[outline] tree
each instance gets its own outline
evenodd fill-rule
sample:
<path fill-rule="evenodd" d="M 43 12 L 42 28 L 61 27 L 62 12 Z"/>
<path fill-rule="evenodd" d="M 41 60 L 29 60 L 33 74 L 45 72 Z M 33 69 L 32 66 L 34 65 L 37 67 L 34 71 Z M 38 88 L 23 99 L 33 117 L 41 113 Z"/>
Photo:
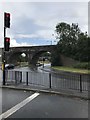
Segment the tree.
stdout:
<path fill-rule="evenodd" d="M 77 60 L 84 61 L 88 61 L 88 52 L 89 48 L 88 46 L 88 42 L 90 42 L 90 38 L 88 37 L 87 33 L 82 33 L 79 27 L 78 28 L 78 24 L 71 23 L 73 24 L 71 25 L 70 25 L 66 23 L 63 22 L 56 25 L 56 30 L 55 30 L 57 34 L 57 39 L 59 39 L 59 41 L 57 45 L 57 52 L 59 52 L 67 56 Z"/>
<path fill-rule="evenodd" d="M 61 66 L 62 65 L 60 59 L 60 55 L 57 51 L 57 49 L 55 49 L 51 55 L 51 65 L 54 66 Z"/>
<path fill-rule="evenodd" d="M 89 38 L 86 34 L 82 33 L 79 35 L 79 39 L 77 45 L 77 51 L 75 55 L 75 59 L 77 59 L 82 62 L 86 62 L 90 61 L 89 54 L 90 56 L 90 49 L 89 45 L 90 41 L 90 36 Z"/>

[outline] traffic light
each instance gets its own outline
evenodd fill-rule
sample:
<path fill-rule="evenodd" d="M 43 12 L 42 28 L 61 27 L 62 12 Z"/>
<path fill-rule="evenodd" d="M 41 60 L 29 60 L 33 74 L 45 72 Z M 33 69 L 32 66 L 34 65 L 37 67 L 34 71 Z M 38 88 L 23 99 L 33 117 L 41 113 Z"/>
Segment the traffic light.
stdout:
<path fill-rule="evenodd" d="M 10 38 L 6 37 L 5 38 L 4 44 L 5 48 L 5 51 L 9 51 L 10 45 Z"/>
<path fill-rule="evenodd" d="M 4 13 L 4 27 L 10 28 L 10 13 Z"/>

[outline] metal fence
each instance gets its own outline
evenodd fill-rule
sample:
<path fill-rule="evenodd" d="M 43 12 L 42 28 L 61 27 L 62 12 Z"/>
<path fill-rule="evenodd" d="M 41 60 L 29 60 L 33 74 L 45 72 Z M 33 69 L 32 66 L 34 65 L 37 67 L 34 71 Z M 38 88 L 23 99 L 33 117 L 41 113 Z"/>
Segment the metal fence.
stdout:
<path fill-rule="evenodd" d="M 89 89 L 88 90 L 89 80 L 89 76 L 84 74 L 80 74 L 70 73 L 58 73 L 60 74 L 56 73 L 54 73 L 51 75 L 52 87 L 57 89 L 61 88 L 62 89 L 69 89 L 80 90 L 81 92 L 84 91 L 88 91 Z"/>
<path fill-rule="evenodd" d="M 6 83 L 9 84 L 13 84 L 17 85 L 19 84 L 28 85 L 28 86 L 30 85 L 35 87 L 35 86 L 53 89 L 57 89 L 57 90 L 61 89 L 70 90 L 79 90 L 80 92 L 85 91 L 89 91 L 89 81 L 90 75 L 88 74 L 83 74 L 67 73 L 56 73 L 52 72 L 54 73 L 40 72 L 35 72 L 31 71 L 33 72 L 28 71 L 30 72 L 24 71 L 16 71 L 8 70 L 10 71 L 6 71 Z"/>
<path fill-rule="evenodd" d="M 7 84 L 14 84 L 12 83 L 17 84 L 18 84 L 22 82 L 22 72 L 20 71 L 14 71 L 8 70 L 10 71 L 6 70 L 5 73 L 5 80 Z"/>

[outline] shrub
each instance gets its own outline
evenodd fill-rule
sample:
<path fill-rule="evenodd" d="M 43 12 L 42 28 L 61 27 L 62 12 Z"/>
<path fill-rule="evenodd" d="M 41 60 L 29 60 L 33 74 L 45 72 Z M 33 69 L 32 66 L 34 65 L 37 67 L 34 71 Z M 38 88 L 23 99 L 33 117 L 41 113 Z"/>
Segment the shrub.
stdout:
<path fill-rule="evenodd" d="M 75 68 L 86 69 L 90 70 L 90 62 L 82 62 L 84 63 L 79 63 L 72 66 Z"/>

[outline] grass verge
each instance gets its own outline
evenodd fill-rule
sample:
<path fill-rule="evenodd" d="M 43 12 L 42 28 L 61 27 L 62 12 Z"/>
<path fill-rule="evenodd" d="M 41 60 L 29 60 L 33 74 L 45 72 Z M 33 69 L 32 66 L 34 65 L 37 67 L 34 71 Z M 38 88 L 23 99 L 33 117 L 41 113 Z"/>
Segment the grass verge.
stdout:
<path fill-rule="evenodd" d="M 71 72 L 80 73 L 89 74 L 90 72 L 90 70 L 84 69 L 79 69 L 71 67 L 59 66 L 55 66 L 51 68 L 53 68 L 53 69 L 62 71 Z"/>

